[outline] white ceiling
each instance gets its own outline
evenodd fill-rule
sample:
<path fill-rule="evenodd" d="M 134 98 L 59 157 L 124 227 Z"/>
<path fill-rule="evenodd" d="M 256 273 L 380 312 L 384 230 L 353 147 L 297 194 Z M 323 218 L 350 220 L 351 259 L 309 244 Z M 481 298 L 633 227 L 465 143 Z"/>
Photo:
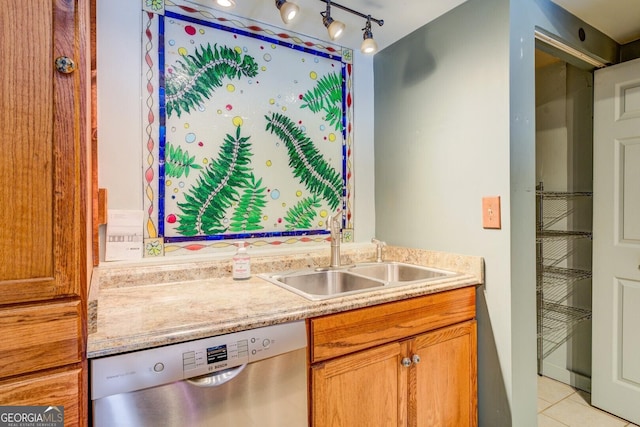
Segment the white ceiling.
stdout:
<path fill-rule="evenodd" d="M 384 48 L 445 13 L 467 0 L 338 0 L 337 3 L 378 19 L 384 20 L 384 24 L 381 28 L 377 23 L 372 23 L 372 32 L 380 50 Z M 274 0 L 236 0 L 236 7 L 227 12 L 238 16 L 246 17 L 318 39 L 328 41 L 327 29 L 323 26 L 320 13 L 326 9 L 326 4 L 319 0 L 290 0 L 300 6 L 300 16 L 287 26 L 282 22 Z M 336 41 L 338 45 L 359 49 L 361 43 L 365 19 L 332 6 L 330 15 L 336 20 L 344 22 L 347 28 L 343 37 Z M 213 0 L 190 0 L 194 3 L 211 5 Z"/>
<path fill-rule="evenodd" d="M 338 0 L 338 3 L 362 13 L 384 21 L 384 25 L 380 27 L 374 23 L 372 28 L 374 37 L 381 49 L 388 46 L 467 0 Z M 557 4 L 580 18 L 587 23 L 603 32 L 620 44 L 640 39 L 640 0 L 552 0 Z M 291 0 L 299 5 L 301 15 L 292 23 L 287 26 L 281 21 L 273 0 L 236 0 L 237 6 L 229 12 L 236 15 L 250 18 L 282 28 L 287 28 L 293 31 L 322 40 L 328 40 L 326 30 L 322 24 L 320 12 L 325 10 L 326 4 L 320 0 Z M 334 19 L 344 22 L 347 26 L 346 34 L 336 43 L 358 50 L 362 39 L 362 29 L 365 23 L 365 19 L 334 7 L 331 14 Z M 190 0 L 194 3 L 211 5 L 211 0 Z"/>
<path fill-rule="evenodd" d="M 610 37 L 618 43 L 623 44 L 640 39 L 640 2 L 637 0 L 552 0 L 558 5 Z"/>

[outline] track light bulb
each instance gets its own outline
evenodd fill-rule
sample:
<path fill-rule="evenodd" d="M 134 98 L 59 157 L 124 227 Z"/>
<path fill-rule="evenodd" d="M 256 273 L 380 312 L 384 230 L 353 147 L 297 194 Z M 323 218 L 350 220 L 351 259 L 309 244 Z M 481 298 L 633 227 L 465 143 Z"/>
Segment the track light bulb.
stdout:
<path fill-rule="evenodd" d="M 297 15 L 299 11 L 298 5 L 290 2 L 286 0 L 275 0 L 275 5 L 280 11 L 281 18 L 284 23 L 287 24 L 294 20 Z"/>
<path fill-rule="evenodd" d="M 361 52 L 365 54 L 372 54 L 378 51 L 378 46 L 376 42 L 373 38 L 365 38 L 362 43 L 361 46 Z"/>
<path fill-rule="evenodd" d="M 377 43 L 373 38 L 371 27 L 371 20 L 370 15 L 367 19 L 367 23 L 363 29 L 363 41 L 361 45 L 361 52 L 365 54 L 371 54 L 375 53 L 378 49 Z"/>
<path fill-rule="evenodd" d="M 327 28 L 329 36 L 334 41 L 338 39 L 343 35 L 345 28 L 345 24 L 339 21 L 335 20 L 328 15 L 323 17 L 323 25 Z"/>
<path fill-rule="evenodd" d="M 226 8 L 232 8 L 236 6 L 235 0 L 215 0 L 215 2 L 218 6 Z"/>

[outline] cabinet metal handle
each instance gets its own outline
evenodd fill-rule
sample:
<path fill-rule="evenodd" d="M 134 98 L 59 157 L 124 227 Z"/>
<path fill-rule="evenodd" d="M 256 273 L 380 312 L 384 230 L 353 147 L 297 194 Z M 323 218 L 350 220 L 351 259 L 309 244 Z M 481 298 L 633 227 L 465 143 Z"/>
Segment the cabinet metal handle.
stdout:
<path fill-rule="evenodd" d="M 401 362 L 402 366 L 407 367 L 409 367 L 410 366 L 412 362 L 410 361 L 412 360 L 407 357 L 406 357 L 401 360 Z"/>
<path fill-rule="evenodd" d="M 420 361 L 421 360 L 419 355 L 415 354 L 412 357 L 412 361 L 414 364 L 418 364 Z"/>
<path fill-rule="evenodd" d="M 76 70 L 76 66 L 75 62 L 71 58 L 64 56 L 60 56 L 55 59 L 55 66 L 57 71 L 61 73 L 67 74 L 72 73 Z"/>

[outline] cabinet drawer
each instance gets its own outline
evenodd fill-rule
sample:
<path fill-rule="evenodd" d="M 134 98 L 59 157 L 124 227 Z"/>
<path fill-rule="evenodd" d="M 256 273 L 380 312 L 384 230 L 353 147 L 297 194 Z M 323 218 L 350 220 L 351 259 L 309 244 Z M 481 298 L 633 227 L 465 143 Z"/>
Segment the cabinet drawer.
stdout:
<path fill-rule="evenodd" d="M 86 414 L 85 410 L 88 394 L 81 363 L 73 367 L 46 371 L 36 374 L 27 375 L 7 380 L 0 381 L 0 405 L 13 406 L 64 406 L 65 426 L 77 426 L 86 425 L 84 421 Z"/>
<path fill-rule="evenodd" d="M 407 300 L 378 305 L 341 313 L 309 319 L 310 355 L 312 363 L 347 354 L 381 344 L 402 339 L 427 331 L 475 318 L 475 286 L 469 286 L 464 288 L 432 294 Z"/>
<path fill-rule="evenodd" d="M 2 364 L 0 364 L 0 378 L 22 374 L 39 370 L 80 362 L 83 353 L 81 304 L 80 300 L 67 300 L 60 302 L 5 308 L 0 309 L 0 328 L 2 335 L 0 342 L 0 354 L 2 354 Z"/>

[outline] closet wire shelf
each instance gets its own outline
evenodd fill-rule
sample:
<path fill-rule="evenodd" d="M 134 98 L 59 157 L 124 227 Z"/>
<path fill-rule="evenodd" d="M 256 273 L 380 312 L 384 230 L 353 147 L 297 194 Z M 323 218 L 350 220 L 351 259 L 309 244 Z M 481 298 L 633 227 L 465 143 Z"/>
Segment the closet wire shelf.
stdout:
<path fill-rule="evenodd" d="M 591 278 L 592 274 L 591 271 L 585 270 L 541 265 L 541 276 L 538 281 L 537 290 L 542 290 L 543 283 L 546 290 L 548 289 L 564 285 L 571 282 L 578 281 Z"/>
<path fill-rule="evenodd" d="M 585 246 L 580 246 L 586 243 L 590 244 L 592 236 L 591 232 L 582 231 L 544 230 L 537 233 L 537 244 L 541 249 L 544 242 L 544 250 L 539 251 L 537 260 L 539 268 L 548 266 L 555 267 L 565 264 L 569 259 L 574 257 Z M 575 269 L 564 267 L 557 267 L 566 270 L 566 277 L 569 278 L 575 272 L 580 271 L 579 269 Z"/>
<path fill-rule="evenodd" d="M 583 281 L 591 278 L 590 265 L 584 266 L 575 264 L 585 253 L 585 244 L 590 254 L 592 232 L 581 229 L 590 228 L 591 224 L 580 223 L 585 218 L 581 215 L 586 209 L 591 210 L 591 192 L 567 192 L 545 191 L 541 182 L 536 191 L 537 207 L 536 241 L 537 245 L 537 281 L 536 285 L 538 320 L 538 371 L 542 374 L 542 360 L 568 341 L 575 333 L 577 324 L 591 318 L 591 310 L 570 305 L 571 296 L 582 286 L 591 286 Z"/>
<path fill-rule="evenodd" d="M 541 294 L 544 290 L 544 300 L 557 303 L 566 302 L 581 285 L 580 281 L 590 279 L 592 275 L 591 271 L 585 270 L 541 265 L 538 268 L 538 275 L 536 289 Z"/>
<path fill-rule="evenodd" d="M 575 326 L 580 322 L 591 319 L 591 311 L 587 309 L 560 304 L 547 301 L 542 301 L 542 310 L 541 329 L 538 334 L 538 338 L 542 340 L 542 358 L 546 357 L 554 351 L 570 338 L 575 330 Z"/>

